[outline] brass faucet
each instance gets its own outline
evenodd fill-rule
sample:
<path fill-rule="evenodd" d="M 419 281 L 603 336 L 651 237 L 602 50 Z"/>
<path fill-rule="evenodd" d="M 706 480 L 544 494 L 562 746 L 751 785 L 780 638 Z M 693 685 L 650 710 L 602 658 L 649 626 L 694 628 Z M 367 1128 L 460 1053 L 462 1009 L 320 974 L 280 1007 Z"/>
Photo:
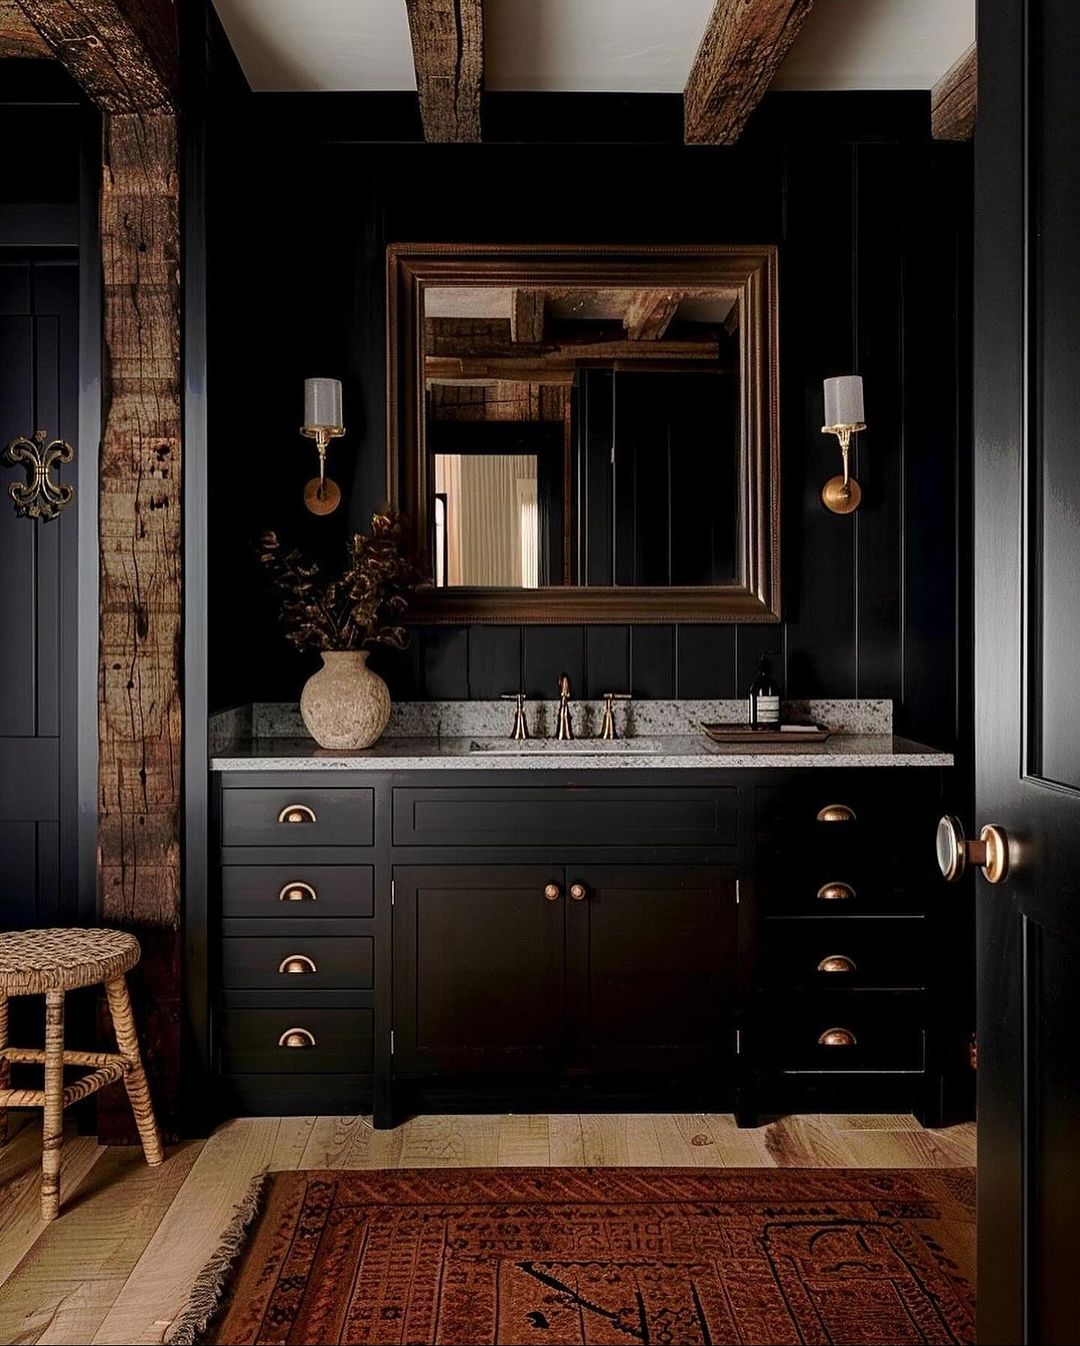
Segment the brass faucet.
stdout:
<path fill-rule="evenodd" d="M 615 725 L 613 710 L 614 700 L 627 701 L 631 699 L 630 694 L 626 693 L 616 693 L 608 692 L 604 694 L 604 707 L 600 736 L 601 740 L 614 741 L 618 736 Z"/>
<path fill-rule="evenodd" d="M 525 696 L 524 692 L 520 691 L 512 694 L 503 694 L 502 699 L 515 701 L 516 707 L 510 738 L 515 741 L 522 741 L 530 739 L 530 735 L 524 710 Z"/>
<path fill-rule="evenodd" d="M 567 674 L 563 672 L 558 681 L 560 700 L 558 715 L 557 739 L 561 741 L 572 741 L 574 737 L 573 728 L 569 705 L 571 690 L 570 680 Z"/>

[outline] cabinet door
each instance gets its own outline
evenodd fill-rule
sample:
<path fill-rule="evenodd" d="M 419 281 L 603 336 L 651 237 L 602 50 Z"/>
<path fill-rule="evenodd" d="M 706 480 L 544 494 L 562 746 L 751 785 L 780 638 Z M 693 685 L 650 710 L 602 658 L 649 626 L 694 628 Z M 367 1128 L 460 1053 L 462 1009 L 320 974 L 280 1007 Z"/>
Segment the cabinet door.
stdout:
<path fill-rule="evenodd" d="M 563 1030 L 564 880 L 562 866 L 465 865 L 397 866 L 394 872 L 394 1068 L 401 1074 L 436 1070 L 494 1072 L 549 1068 L 555 1061 Z M 544 894 L 550 884 L 558 890 L 553 900 Z"/>
<path fill-rule="evenodd" d="M 737 992 L 737 928 L 736 879 L 730 870 L 712 867 L 570 865 L 567 869 L 567 1016 L 575 1066 L 582 1068 L 679 1068 L 729 1057 L 735 1049 L 733 1015 Z"/>

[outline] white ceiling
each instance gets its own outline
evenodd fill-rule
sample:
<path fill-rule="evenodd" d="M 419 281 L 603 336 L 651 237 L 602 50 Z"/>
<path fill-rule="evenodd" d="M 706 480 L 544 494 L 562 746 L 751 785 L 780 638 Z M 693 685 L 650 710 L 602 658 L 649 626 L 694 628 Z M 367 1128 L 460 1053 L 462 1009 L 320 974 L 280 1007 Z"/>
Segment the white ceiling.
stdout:
<path fill-rule="evenodd" d="M 493 90 L 573 92 L 681 92 L 714 0 L 485 0 L 485 86 Z M 255 90 L 386 91 L 416 88 L 404 0 L 215 0 L 216 7 L 251 85 Z M 790 90 L 929 89 L 975 38 L 975 0 L 817 0 L 773 85 Z"/>

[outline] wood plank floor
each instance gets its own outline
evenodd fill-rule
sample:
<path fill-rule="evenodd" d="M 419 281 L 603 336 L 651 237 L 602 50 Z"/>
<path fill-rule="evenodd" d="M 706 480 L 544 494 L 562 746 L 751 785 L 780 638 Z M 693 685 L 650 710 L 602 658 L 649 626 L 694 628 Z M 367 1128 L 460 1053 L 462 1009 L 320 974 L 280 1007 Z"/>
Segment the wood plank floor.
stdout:
<path fill-rule="evenodd" d="M 161 1343 L 185 1304 L 191 1284 L 218 1244 L 221 1233 L 253 1177 L 264 1169 L 562 1165 L 888 1167 L 970 1166 L 975 1158 L 975 1126 L 968 1124 L 929 1133 L 908 1116 L 799 1116 L 780 1119 L 755 1129 L 739 1130 L 729 1115 L 659 1114 L 655 1115 L 426 1116 L 378 1133 L 364 1117 L 259 1118 L 229 1121 L 206 1140 L 175 1146 L 159 1169 L 147 1169 L 137 1149 L 100 1147 L 90 1138 L 70 1136 L 64 1148 L 61 1218 L 45 1227 L 37 1219 L 40 1126 L 28 1117 L 13 1119 L 15 1135 L 0 1152 L 0 1343 Z"/>

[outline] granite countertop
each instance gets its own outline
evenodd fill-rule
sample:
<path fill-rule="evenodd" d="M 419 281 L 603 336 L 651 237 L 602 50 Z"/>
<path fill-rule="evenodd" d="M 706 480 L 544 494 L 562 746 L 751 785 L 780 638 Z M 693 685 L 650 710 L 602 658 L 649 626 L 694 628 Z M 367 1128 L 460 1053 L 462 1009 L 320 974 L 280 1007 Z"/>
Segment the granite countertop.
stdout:
<path fill-rule="evenodd" d="M 692 769 L 823 767 L 943 767 L 953 765 L 953 755 L 889 734 L 838 733 L 823 742 L 805 744 L 715 744 L 700 733 L 633 737 L 610 744 L 602 740 L 579 738 L 571 745 L 548 739 L 535 739 L 523 744 L 511 744 L 507 739 L 466 736 L 414 737 L 388 736 L 368 750 L 349 752 L 320 749 L 312 740 L 298 737 L 239 737 L 219 745 L 209 764 L 214 771 L 366 770 L 403 771 L 452 768 L 457 770 Z"/>

